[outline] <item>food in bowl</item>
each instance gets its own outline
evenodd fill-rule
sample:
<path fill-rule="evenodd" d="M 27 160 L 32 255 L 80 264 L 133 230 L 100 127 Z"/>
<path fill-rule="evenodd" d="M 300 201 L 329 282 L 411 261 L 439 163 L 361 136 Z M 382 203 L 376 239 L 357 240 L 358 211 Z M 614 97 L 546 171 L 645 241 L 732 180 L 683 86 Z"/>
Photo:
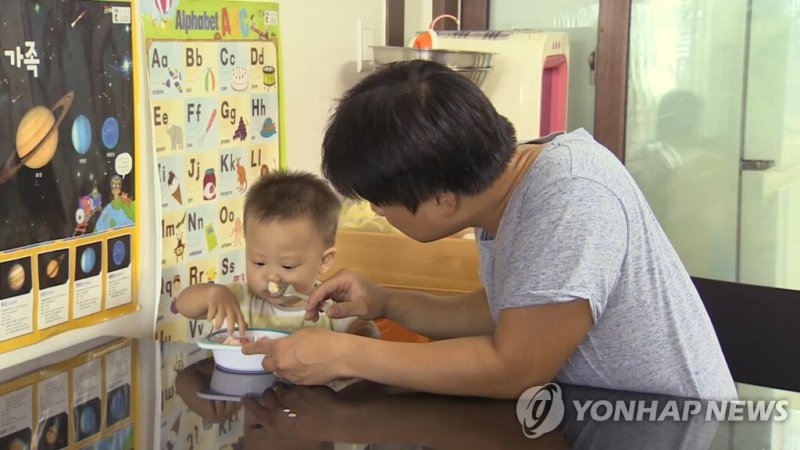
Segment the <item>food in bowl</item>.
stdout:
<path fill-rule="evenodd" d="M 221 369 L 236 373 L 266 373 L 261 364 L 264 354 L 246 355 L 242 353 L 242 345 L 248 342 L 253 342 L 263 339 L 278 339 L 288 336 L 289 332 L 275 329 L 259 328 L 249 328 L 242 336 L 237 330 L 229 337 L 227 328 L 217 331 L 199 341 L 197 346 L 211 351 L 216 365 Z"/>
<path fill-rule="evenodd" d="M 223 344 L 228 345 L 243 345 L 252 342 L 248 337 L 244 336 L 239 336 L 231 335 L 226 338 L 223 342 Z"/>

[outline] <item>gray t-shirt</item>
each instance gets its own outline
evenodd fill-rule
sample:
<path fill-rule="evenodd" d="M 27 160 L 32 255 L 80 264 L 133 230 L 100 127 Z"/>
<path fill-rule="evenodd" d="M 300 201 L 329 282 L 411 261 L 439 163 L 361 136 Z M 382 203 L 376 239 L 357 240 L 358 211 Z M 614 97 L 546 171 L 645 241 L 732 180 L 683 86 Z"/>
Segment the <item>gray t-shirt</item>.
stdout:
<path fill-rule="evenodd" d="M 544 147 L 510 198 L 494 240 L 483 230 L 478 230 L 482 282 L 486 290 L 493 317 L 496 321 L 502 309 L 588 299 L 594 325 L 556 377 L 559 382 L 613 389 L 657 393 L 705 399 L 735 399 L 736 391 L 709 317 L 690 278 L 633 179 L 613 154 L 600 145 L 583 129 L 557 137 Z"/>

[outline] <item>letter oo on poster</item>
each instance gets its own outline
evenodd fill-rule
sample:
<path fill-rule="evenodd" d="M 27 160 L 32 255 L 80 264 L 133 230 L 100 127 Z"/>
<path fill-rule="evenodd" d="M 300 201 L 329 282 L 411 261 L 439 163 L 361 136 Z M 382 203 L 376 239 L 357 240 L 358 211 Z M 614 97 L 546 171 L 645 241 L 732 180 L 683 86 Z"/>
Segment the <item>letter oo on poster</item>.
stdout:
<path fill-rule="evenodd" d="M 120 153 L 115 160 L 115 169 L 117 173 L 123 177 L 127 176 L 132 170 L 133 163 L 131 155 L 127 153 Z"/>

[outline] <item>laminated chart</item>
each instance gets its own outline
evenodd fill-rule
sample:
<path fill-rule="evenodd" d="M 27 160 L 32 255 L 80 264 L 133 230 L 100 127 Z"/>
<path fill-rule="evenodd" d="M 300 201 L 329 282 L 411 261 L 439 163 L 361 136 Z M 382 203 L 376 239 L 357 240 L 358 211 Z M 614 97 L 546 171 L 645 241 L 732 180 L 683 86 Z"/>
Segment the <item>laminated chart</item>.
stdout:
<path fill-rule="evenodd" d="M 134 76 L 137 66 L 133 44 L 130 1 L 65 0 L 57 2 L 17 0 L 4 2 L 0 10 L 0 128 L 0 226 L 0 353 L 31 344 L 66 330 L 87 326 L 137 310 L 138 249 L 139 245 L 138 198 L 139 155 L 135 140 Z"/>
<path fill-rule="evenodd" d="M 260 176 L 282 166 L 282 107 L 278 8 L 276 3 L 209 1 L 195 1 L 190 4 L 161 0 L 142 3 L 142 27 L 145 40 L 148 83 L 150 130 L 157 159 L 158 201 L 161 206 L 161 288 L 156 337 L 163 340 L 194 341 L 210 333 L 211 324 L 204 320 L 188 320 L 178 314 L 174 303 L 182 288 L 199 283 L 229 283 L 245 279 L 243 204 L 249 186 Z"/>

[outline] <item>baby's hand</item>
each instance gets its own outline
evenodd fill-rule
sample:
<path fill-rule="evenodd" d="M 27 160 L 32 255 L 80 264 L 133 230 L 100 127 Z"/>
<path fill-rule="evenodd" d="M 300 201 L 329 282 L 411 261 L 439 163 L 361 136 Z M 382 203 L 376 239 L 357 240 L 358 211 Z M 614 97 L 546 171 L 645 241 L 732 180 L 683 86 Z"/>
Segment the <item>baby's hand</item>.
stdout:
<path fill-rule="evenodd" d="M 218 330 L 222 327 L 223 323 L 227 321 L 228 336 L 232 335 L 233 331 L 238 329 L 243 336 L 248 325 L 245 320 L 238 302 L 235 297 L 230 291 L 226 289 L 218 294 L 213 296 L 210 301 L 208 307 L 207 319 L 213 322 L 213 329 Z"/>
<path fill-rule="evenodd" d="M 248 337 L 244 336 L 239 337 L 231 335 L 230 334 L 223 342 L 223 344 L 234 345 L 238 345 L 240 346 L 252 342 Z"/>

